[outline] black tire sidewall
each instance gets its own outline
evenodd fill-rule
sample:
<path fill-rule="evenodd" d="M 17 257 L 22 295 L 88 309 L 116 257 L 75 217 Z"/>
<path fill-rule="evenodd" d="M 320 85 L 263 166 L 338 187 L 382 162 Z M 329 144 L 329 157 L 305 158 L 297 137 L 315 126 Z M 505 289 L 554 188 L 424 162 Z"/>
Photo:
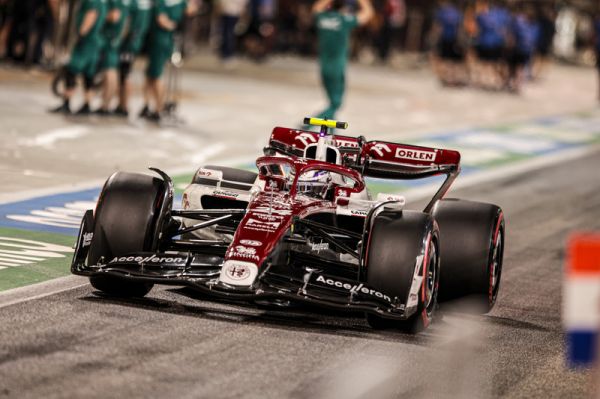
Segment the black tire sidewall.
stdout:
<path fill-rule="evenodd" d="M 436 224 L 430 216 L 421 212 L 410 211 L 400 212 L 383 212 L 375 218 L 369 235 L 366 260 L 366 282 L 372 287 L 393 297 L 397 296 L 403 304 L 407 303 L 415 272 L 415 267 L 419 266 L 416 261 L 418 257 L 425 254 L 427 245 L 435 245 L 438 271 L 440 266 L 439 235 Z M 432 302 L 429 309 L 425 309 L 422 292 L 423 284 L 418 292 L 418 303 L 416 312 L 407 320 L 403 322 L 383 319 L 375 315 L 368 314 L 367 319 L 374 328 L 391 327 L 397 327 L 412 333 L 420 331 L 430 325 L 436 305 L 438 285 L 434 289 Z M 425 279 L 427 265 L 423 264 L 422 272 Z"/>

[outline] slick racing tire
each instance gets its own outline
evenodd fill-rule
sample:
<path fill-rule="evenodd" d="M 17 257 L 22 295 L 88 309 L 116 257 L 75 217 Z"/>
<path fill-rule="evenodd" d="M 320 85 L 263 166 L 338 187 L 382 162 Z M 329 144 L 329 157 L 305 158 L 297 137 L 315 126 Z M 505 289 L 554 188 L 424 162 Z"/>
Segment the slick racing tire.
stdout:
<path fill-rule="evenodd" d="M 99 199 L 95 214 L 94 233 L 88 256 L 88 264 L 92 265 L 100 262 L 107 263 L 113 258 L 136 252 L 148 252 L 153 251 L 155 230 L 165 192 L 168 188 L 163 180 L 146 175 L 122 172 L 117 172 L 110 177 L 105 184 Z M 122 279 L 113 276 L 97 274 L 90 277 L 91 286 L 111 296 L 128 297 L 143 297 L 152 289 L 153 284 Z"/>
<path fill-rule="evenodd" d="M 413 288 L 413 302 L 416 300 L 416 310 L 406 321 L 396 321 L 368 313 L 367 320 L 371 327 L 378 329 L 387 328 L 398 328 L 409 333 L 417 333 L 427 328 L 431 321 L 436 307 L 440 272 L 439 234 L 436 224 L 430 215 L 414 211 L 382 211 L 374 220 L 369 236 L 365 258 L 367 285 L 393 298 L 397 297 L 402 304 L 408 305 L 410 293 Z M 421 285 L 412 287 L 415 275 L 423 277 Z M 415 291 L 418 298 L 414 297 Z"/>
<path fill-rule="evenodd" d="M 495 205 L 456 199 L 445 199 L 437 202 L 433 210 L 433 216 L 439 225 L 442 260 L 442 266 L 440 278 L 440 302 L 454 300 L 462 298 L 460 302 L 466 304 L 465 311 L 483 314 L 489 312 L 495 304 L 499 290 L 502 271 L 505 236 L 505 227 L 503 213 L 499 207 Z"/>

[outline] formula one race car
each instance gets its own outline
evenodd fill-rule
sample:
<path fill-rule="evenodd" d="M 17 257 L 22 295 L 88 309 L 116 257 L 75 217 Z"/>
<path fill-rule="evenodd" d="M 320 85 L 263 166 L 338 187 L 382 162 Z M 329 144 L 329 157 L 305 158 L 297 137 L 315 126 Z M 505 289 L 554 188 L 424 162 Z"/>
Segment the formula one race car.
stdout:
<path fill-rule="evenodd" d="M 95 210 L 88 210 L 83 219 L 72 265 L 72 273 L 87 276 L 96 289 L 113 296 L 145 296 L 155 283 L 189 286 L 213 297 L 284 305 L 304 303 L 345 311 L 364 312 L 370 325 L 376 328 L 395 326 L 414 333 L 428 326 L 439 301 L 468 296 L 474 299 L 484 313 L 492 309 L 497 298 L 501 275 L 504 244 L 504 223 L 502 210 L 496 205 L 442 198 L 460 171 L 458 152 L 331 134 L 329 128 L 344 129 L 347 123 L 307 118 L 306 123 L 320 126 L 320 132 L 275 127 L 264 155 L 256 160 L 258 173 L 226 167 L 206 166 L 198 169 L 183 195 L 182 209 L 173 209 L 174 194 L 171 179 L 158 169 L 151 169 L 161 177 L 119 172 L 113 174 L 105 184 Z M 378 194 L 374 199 L 367 190 L 364 177 L 391 179 L 416 179 L 445 174 L 445 181 L 423 211 L 405 210 L 405 199 L 399 195 Z"/>

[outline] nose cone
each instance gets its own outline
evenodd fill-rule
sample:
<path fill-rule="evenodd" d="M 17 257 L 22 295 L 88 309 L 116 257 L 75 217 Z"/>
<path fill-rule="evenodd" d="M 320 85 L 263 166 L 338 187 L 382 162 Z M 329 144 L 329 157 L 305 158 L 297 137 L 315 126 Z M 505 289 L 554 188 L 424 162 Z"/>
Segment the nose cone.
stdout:
<path fill-rule="evenodd" d="M 243 286 L 250 287 L 254 282 L 258 274 L 258 266 L 254 263 L 232 260 L 228 260 L 223 265 L 219 279 L 220 282 L 235 286 Z"/>

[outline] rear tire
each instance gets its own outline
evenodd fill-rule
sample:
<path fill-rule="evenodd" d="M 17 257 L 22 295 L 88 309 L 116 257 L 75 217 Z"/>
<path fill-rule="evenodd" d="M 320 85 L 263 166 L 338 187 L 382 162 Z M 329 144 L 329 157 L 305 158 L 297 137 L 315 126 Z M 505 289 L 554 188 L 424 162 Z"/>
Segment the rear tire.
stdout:
<path fill-rule="evenodd" d="M 416 333 L 426 329 L 431 321 L 437 304 L 440 270 L 439 243 L 437 227 L 431 216 L 420 212 L 408 211 L 384 211 L 377 216 L 370 232 L 366 258 L 367 282 L 373 288 L 392 297 L 397 297 L 403 305 L 408 303 L 416 267 L 419 267 L 418 275 L 423 276 L 423 280 L 417 294 L 417 307 L 415 313 L 403 322 L 384 318 L 373 314 L 367 314 L 367 320 L 371 327 L 376 329 L 389 328 L 399 328 L 405 332 Z M 422 263 L 417 262 L 423 256 Z"/>
<path fill-rule="evenodd" d="M 153 251 L 155 229 L 157 224 L 162 203 L 167 186 L 163 180 L 146 175 L 122 172 L 117 172 L 108 179 L 100 196 L 95 214 L 94 236 L 90 246 L 88 258 L 88 264 L 108 263 L 112 258 L 138 252 L 148 252 Z M 144 297 L 153 287 L 153 283 L 139 282 L 101 274 L 89 277 L 93 287 L 111 296 L 128 297 Z"/>
<path fill-rule="evenodd" d="M 461 299 L 466 302 L 466 311 L 482 314 L 489 312 L 495 304 L 499 290 L 502 271 L 505 234 L 503 211 L 497 205 L 454 199 L 446 199 L 437 202 L 433 210 L 433 215 L 439 226 L 440 231 L 442 260 L 443 264 L 440 280 L 440 302 Z"/>

